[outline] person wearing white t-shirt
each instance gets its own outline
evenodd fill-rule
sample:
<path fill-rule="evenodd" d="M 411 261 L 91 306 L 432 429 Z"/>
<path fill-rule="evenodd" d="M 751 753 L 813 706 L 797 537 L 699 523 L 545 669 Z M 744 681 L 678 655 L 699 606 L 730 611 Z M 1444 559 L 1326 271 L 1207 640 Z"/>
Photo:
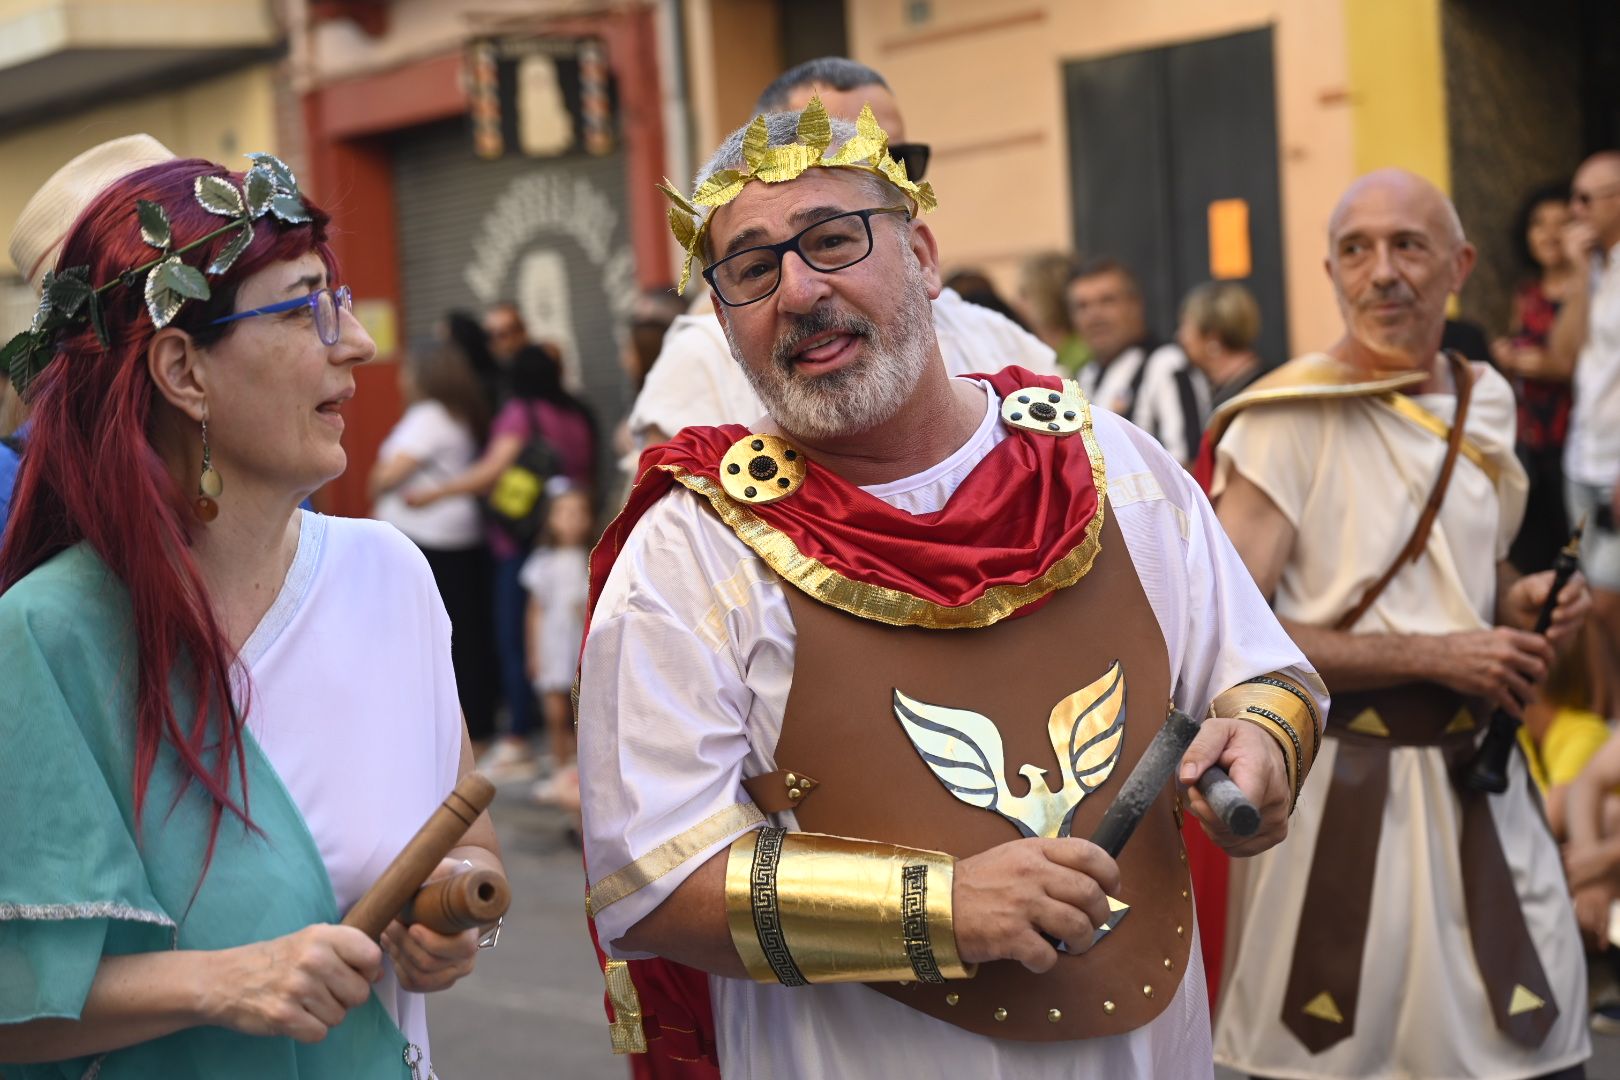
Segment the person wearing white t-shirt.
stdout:
<path fill-rule="evenodd" d="M 1174 344 L 1154 345 L 1148 336 L 1140 286 L 1129 270 L 1113 260 L 1100 259 L 1081 267 L 1067 287 L 1071 315 L 1079 333 L 1093 351 L 1094 360 L 1078 371 L 1078 380 L 1088 397 L 1147 431 L 1179 462 L 1188 466 L 1198 450 L 1202 418 L 1209 410 L 1209 388 L 1202 374 L 1194 369 L 1180 347 Z"/>
<path fill-rule="evenodd" d="M 395 526 L 423 550 L 455 630 L 452 647 L 458 690 L 471 737 L 480 746 L 493 736 L 496 677 L 492 636 L 492 564 L 484 540 L 480 507 L 472 494 L 448 497 L 425 506 L 411 506 L 405 496 L 462 474 L 476 458 L 488 430 L 489 414 L 478 379 L 467 359 L 451 345 L 409 351 L 400 364 L 399 384 L 407 409 L 381 446 L 369 482 L 376 517 Z"/>
<path fill-rule="evenodd" d="M 1589 635 L 1589 656 L 1596 681 L 1597 708 L 1610 715 L 1620 701 L 1620 523 L 1620 349 L 1620 151 L 1596 153 L 1581 166 L 1571 184 L 1571 210 L 1575 220 L 1565 229 L 1565 249 L 1577 266 L 1590 267 L 1591 288 L 1573 290 L 1559 315 L 1549 341 L 1549 354 L 1573 375 L 1574 402 L 1565 449 L 1566 503 L 1572 526 L 1587 522 L 1582 539 L 1582 567 L 1593 592 L 1594 632 Z"/>

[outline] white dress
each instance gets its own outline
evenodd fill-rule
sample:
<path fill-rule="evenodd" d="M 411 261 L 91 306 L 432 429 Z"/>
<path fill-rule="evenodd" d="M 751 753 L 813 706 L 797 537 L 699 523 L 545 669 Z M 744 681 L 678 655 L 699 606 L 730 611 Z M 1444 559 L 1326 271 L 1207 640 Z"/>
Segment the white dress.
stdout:
<path fill-rule="evenodd" d="M 584 633 L 584 617 L 588 594 L 588 552 L 585 548 L 539 548 L 529 555 L 520 572 L 520 582 L 542 607 L 538 639 L 529 643 L 536 655 L 538 673 L 534 683 L 536 693 L 570 692 L 574 679 Z"/>
<path fill-rule="evenodd" d="M 740 823 L 698 842 L 707 821 L 748 803 L 741 778 L 771 771 L 793 672 L 795 630 L 780 580 L 696 496 L 678 487 L 639 521 L 610 574 L 594 614 L 582 668 L 579 747 L 587 863 L 593 883 L 638 860 L 660 867 L 662 876 L 597 913 L 597 929 L 611 956 L 633 957 L 612 943 L 661 903 L 691 872 L 759 821 Z M 1167 1010 L 1149 1024 L 1123 1036 L 1067 1043 L 1024 1043 L 984 1038 L 926 1016 L 858 984 L 790 987 L 710 977 L 723 1074 L 739 1078 L 945 1076 L 1028 1080 L 1210 1077 L 1212 1071 L 1205 978 L 1196 941 L 1188 970 Z M 1276 670 L 1310 686 L 1321 684 L 1276 621 L 1189 476 L 1141 431 L 1100 409 L 1094 410 L 1096 438 L 1107 464 L 1109 500 L 1167 643 L 1176 704 L 1199 716 L 1216 693 L 1253 675 Z M 984 420 L 963 448 L 923 473 L 865 490 L 910 514 L 936 511 L 1005 434 L 997 400 L 987 386 Z M 795 829 L 794 815 L 783 812 L 773 823 Z"/>
<path fill-rule="evenodd" d="M 410 540 L 385 523 L 302 512 L 298 551 L 278 596 L 240 652 L 251 682 L 247 725 L 290 794 L 322 856 L 340 911 L 348 911 L 456 785 L 463 727 L 450 655 L 450 625 L 425 559 Z M 408 1039 L 430 1056 L 425 996 L 404 991 L 385 957 L 385 976 L 373 990 Z"/>
<path fill-rule="evenodd" d="M 1440 748 L 1393 747 L 1354 1034 L 1319 1055 L 1310 1054 L 1279 1020 L 1307 883 L 1336 756 L 1337 739 L 1327 737 L 1293 816 L 1288 844 L 1247 862 L 1238 952 L 1217 1020 L 1216 1059 L 1225 1066 L 1265 1076 L 1367 1078 L 1520 1078 L 1553 1072 L 1587 1058 L 1585 965 L 1557 849 L 1543 822 L 1519 755 L 1513 755 L 1508 793 L 1489 799 L 1502 847 L 1525 906 L 1526 922 L 1561 1012 L 1541 1049 L 1532 1052 L 1505 1038 L 1494 1025 L 1477 968 L 1463 906 L 1457 799 Z M 1279 615 L 1311 625 L 1332 627 L 1382 573 L 1405 542 L 1433 484 L 1446 445 L 1370 397 L 1258 406 L 1236 417 L 1219 445 L 1215 490 L 1218 495 L 1234 469 L 1263 489 L 1300 534 L 1274 600 Z M 1353 630 L 1360 632 L 1441 634 L 1482 629 L 1493 623 L 1497 560 L 1504 557 L 1522 516 L 1527 483 L 1513 452 L 1514 404 L 1509 385 L 1496 371 L 1479 366 L 1465 431 L 1501 471 L 1497 485 L 1466 457 L 1460 458 L 1422 558 L 1399 573 Z M 1448 423 L 1455 414 L 1455 397 L 1423 394 L 1414 400 Z"/>

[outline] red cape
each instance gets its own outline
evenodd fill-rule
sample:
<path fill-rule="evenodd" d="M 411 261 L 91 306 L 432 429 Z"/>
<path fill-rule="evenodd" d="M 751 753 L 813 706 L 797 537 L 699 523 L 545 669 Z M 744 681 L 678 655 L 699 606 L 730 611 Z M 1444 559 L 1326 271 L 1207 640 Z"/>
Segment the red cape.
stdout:
<path fill-rule="evenodd" d="M 899 511 L 828 470 L 810 466 L 801 488 L 779 502 L 743 508 L 769 527 L 764 533 L 789 539 L 798 554 L 857 584 L 895 590 L 943 609 L 964 609 L 997 590 L 1017 606 L 997 617 L 1016 617 L 1036 610 L 1055 587 L 1046 579 L 1100 527 L 1099 500 L 1086 436 L 1059 438 L 1015 429 L 964 480 L 946 506 L 934 514 L 912 515 Z M 649 1053 L 632 1055 L 632 1071 L 636 1077 L 691 1078 L 718 1076 L 714 1023 L 705 973 L 662 959 L 629 961 Z M 726 450 L 751 434 L 744 426 L 730 425 L 714 428 L 690 428 L 642 455 L 637 480 L 623 509 L 591 555 L 588 611 L 593 612 L 614 563 L 640 518 L 679 482 L 729 512 L 740 506 L 723 495 L 719 467 Z M 1002 397 L 1032 385 L 1061 392 L 1063 381 L 1014 367 L 980 377 Z M 601 961 L 605 961 L 592 921 L 590 930 Z M 759 551 L 758 538 L 739 537 Z M 616 1019 L 613 1004 L 607 1001 L 609 1019 Z"/>

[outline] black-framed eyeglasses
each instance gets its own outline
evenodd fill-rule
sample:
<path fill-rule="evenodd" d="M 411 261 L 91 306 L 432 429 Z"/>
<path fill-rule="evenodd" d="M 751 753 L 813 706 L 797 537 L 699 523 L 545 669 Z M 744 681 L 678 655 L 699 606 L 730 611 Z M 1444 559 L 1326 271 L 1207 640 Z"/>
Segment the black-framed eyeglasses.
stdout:
<path fill-rule="evenodd" d="M 247 318 L 293 311 L 301 307 L 309 307 L 313 312 L 316 333 L 323 345 L 330 346 L 337 344 L 341 336 L 341 311 L 353 311 L 353 302 L 350 287 L 344 285 L 333 288 L 324 288 L 290 300 L 224 316 L 213 321 L 210 325 L 219 325 Z"/>
<path fill-rule="evenodd" d="M 913 182 L 921 182 L 929 163 L 931 151 L 929 143 L 892 143 L 889 148 L 889 155 L 905 166 L 907 178 Z"/>
<path fill-rule="evenodd" d="M 821 220 L 780 243 L 749 248 L 717 261 L 703 270 L 703 276 L 723 304 L 732 307 L 744 306 L 768 298 L 780 285 L 782 262 L 788 252 L 795 252 L 808 267 L 826 274 L 845 269 L 862 261 L 870 254 L 873 246 L 870 218 L 877 214 L 902 214 L 910 221 L 909 208 L 896 206 L 851 211 Z"/>

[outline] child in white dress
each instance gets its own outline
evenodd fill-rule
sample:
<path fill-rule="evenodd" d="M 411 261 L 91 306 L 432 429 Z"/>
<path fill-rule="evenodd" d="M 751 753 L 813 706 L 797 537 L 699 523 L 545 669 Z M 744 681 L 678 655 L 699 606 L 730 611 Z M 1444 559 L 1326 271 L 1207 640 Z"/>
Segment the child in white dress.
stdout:
<path fill-rule="evenodd" d="M 575 738 L 569 700 L 583 637 L 587 598 L 589 545 L 593 537 L 593 516 L 586 491 L 554 480 L 560 487 L 551 494 L 546 527 L 540 544 L 525 561 L 520 579 L 529 594 L 528 642 L 530 678 L 543 709 L 554 767 L 552 775 L 536 784 L 533 795 L 538 801 L 560 805 L 577 814 L 579 804 Z"/>

